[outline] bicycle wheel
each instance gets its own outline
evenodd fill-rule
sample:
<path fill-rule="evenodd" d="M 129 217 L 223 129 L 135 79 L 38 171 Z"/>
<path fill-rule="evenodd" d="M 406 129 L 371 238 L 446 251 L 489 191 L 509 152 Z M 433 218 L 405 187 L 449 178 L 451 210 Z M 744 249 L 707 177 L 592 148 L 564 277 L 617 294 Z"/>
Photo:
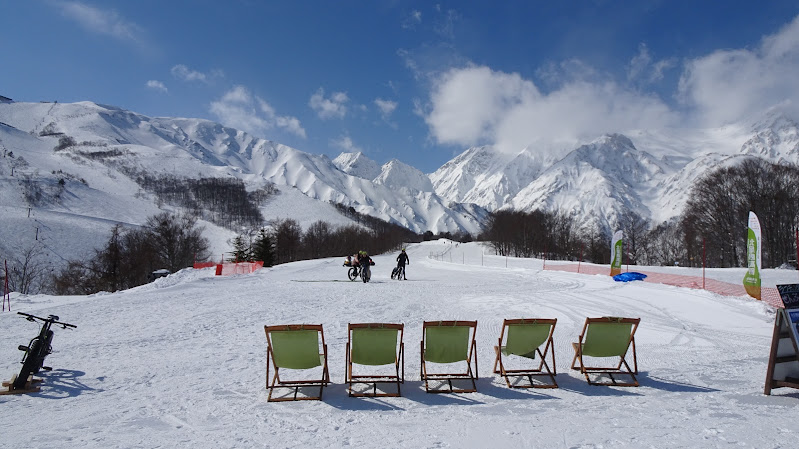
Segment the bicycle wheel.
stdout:
<path fill-rule="evenodd" d="M 41 340 L 37 337 L 29 346 L 29 348 L 25 355 L 22 367 L 19 374 L 13 384 L 12 389 L 15 390 L 24 389 L 27 384 L 28 377 L 38 372 L 39 368 L 43 362 L 43 360 L 39 360 L 39 352 L 41 345 Z"/>
<path fill-rule="evenodd" d="M 350 281 L 354 281 L 358 276 L 359 275 L 357 267 L 351 267 L 348 271 L 348 277 Z"/>
<path fill-rule="evenodd" d="M 367 264 L 362 270 L 361 273 L 361 278 L 364 283 L 365 283 L 369 282 L 371 274 L 371 272 L 370 268 Z"/>
<path fill-rule="evenodd" d="M 395 279 L 397 278 L 398 268 L 399 267 L 395 267 L 392 271 L 391 275 L 391 279 Z"/>

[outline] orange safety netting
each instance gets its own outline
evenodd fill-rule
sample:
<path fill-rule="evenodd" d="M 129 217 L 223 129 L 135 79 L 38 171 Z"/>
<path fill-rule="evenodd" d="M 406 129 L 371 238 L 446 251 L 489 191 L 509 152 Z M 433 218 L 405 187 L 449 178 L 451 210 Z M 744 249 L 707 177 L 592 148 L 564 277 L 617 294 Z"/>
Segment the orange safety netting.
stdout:
<path fill-rule="evenodd" d="M 258 261 L 254 262 L 246 262 L 228 263 L 216 264 L 216 275 L 248 274 L 254 272 L 263 267 L 263 261 Z"/>
<path fill-rule="evenodd" d="M 743 284 L 734 284 L 704 277 L 681 275 L 647 271 L 635 270 L 648 276 L 643 281 L 682 287 L 707 290 L 725 296 L 748 296 Z M 593 275 L 599 274 L 610 275 L 610 267 L 591 264 L 581 264 L 557 262 L 553 264 L 546 264 L 543 269 L 547 270 L 562 271 Z M 783 305 L 776 287 L 762 287 L 761 292 L 761 300 L 774 307 L 782 309 Z"/>
<path fill-rule="evenodd" d="M 195 262 L 193 266 L 194 269 L 198 269 L 214 267 L 218 265 L 218 263 L 214 262 Z"/>

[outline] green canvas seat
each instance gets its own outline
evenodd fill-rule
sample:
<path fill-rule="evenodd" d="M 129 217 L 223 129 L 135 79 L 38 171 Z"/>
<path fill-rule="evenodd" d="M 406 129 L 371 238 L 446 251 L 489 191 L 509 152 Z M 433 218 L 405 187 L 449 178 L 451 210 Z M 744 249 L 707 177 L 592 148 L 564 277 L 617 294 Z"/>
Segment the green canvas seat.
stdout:
<path fill-rule="evenodd" d="M 423 333 L 421 345 L 421 378 L 424 382 L 426 391 L 432 393 L 464 393 L 477 391 L 475 382 L 478 378 L 475 337 L 477 321 L 424 321 L 423 326 Z M 450 364 L 465 362 L 465 371 L 453 373 L 437 373 L 429 372 L 428 362 L 439 364 Z M 465 380 L 471 382 L 471 388 L 453 388 L 452 380 Z M 445 381 L 449 389 L 434 389 L 430 387 L 429 381 Z"/>
<path fill-rule="evenodd" d="M 572 343 L 575 353 L 571 368 L 584 374 L 589 384 L 594 385 L 629 386 L 640 386 L 635 376 L 638 372 L 634 335 L 640 322 L 640 318 L 603 317 L 599 318 L 587 318 L 577 343 Z M 619 359 L 617 364 L 609 366 L 587 366 L 584 357 Z M 626 358 L 632 347 L 633 368 L 630 368 Z M 603 381 L 591 378 L 591 374 L 599 374 L 598 378 L 606 377 L 610 380 Z M 619 379 L 627 377 L 628 381 L 623 381 Z"/>
<path fill-rule="evenodd" d="M 292 325 L 264 326 L 267 340 L 266 387 L 268 391 L 268 402 L 303 400 L 321 400 L 323 388 L 330 383 L 327 359 L 327 347 L 324 340 L 322 325 L 314 325 L 300 324 Z M 309 378 L 293 380 L 280 379 L 280 370 L 312 370 L 318 368 L 321 372 L 319 376 L 313 375 Z M 319 387 L 319 396 L 298 396 L 299 390 L 304 387 Z M 285 388 L 294 389 L 293 395 L 286 397 L 273 397 L 274 388 Z M 270 362 L 274 369 L 274 375 L 270 382 Z"/>
<path fill-rule="evenodd" d="M 557 319 L 505 319 L 497 345 L 493 347 L 496 353 L 493 372 L 505 378 L 508 388 L 557 388 L 553 338 L 554 331 Z M 511 381 L 511 377 L 518 379 L 527 378 L 528 383 L 515 384 Z M 551 360 L 551 370 L 547 360 L 548 353 Z M 533 360 L 538 360 L 537 367 Z"/>
<path fill-rule="evenodd" d="M 348 328 L 348 341 L 346 347 L 346 362 L 345 383 L 349 383 L 348 394 L 355 397 L 394 397 L 401 396 L 400 384 L 404 383 L 404 348 L 403 337 L 404 325 L 387 323 L 349 323 Z M 390 365 L 393 371 L 380 373 L 375 369 L 370 373 L 361 373 L 363 366 L 378 367 Z M 390 383 L 396 385 L 396 393 L 378 392 L 377 383 Z M 356 392 L 353 386 L 357 383 L 372 384 L 372 392 Z M 357 370 L 353 365 L 358 365 Z"/>

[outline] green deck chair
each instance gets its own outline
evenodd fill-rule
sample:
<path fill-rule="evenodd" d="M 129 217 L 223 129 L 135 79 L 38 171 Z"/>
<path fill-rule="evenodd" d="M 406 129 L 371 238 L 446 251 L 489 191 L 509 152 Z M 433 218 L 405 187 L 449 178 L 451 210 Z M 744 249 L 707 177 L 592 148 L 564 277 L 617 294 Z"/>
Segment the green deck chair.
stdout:
<path fill-rule="evenodd" d="M 557 388 L 553 338 L 554 331 L 557 319 L 505 319 L 498 342 L 494 347 L 496 355 L 494 364 L 493 372 L 505 378 L 508 388 Z M 538 357 L 537 367 L 513 368 L 506 366 L 509 362 L 521 367 L 520 360 L 528 364 Z M 516 384 L 512 383 L 510 377 L 527 379 L 529 383 Z M 552 370 L 546 360 L 548 352 L 551 359 Z"/>
<path fill-rule="evenodd" d="M 327 359 L 327 347 L 324 340 L 322 325 L 299 324 L 293 325 L 264 326 L 268 345 L 267 350 L 266 375 L 266 388 L 269 392 L 268 401 L 273 402 L 304 400 L 321 400 L 323 389 L 330 382 Z M 303 370 L 309 370 L 321 367 L 321 374 L 318 379 L 314 374 L 309 379 L 293 380 L 285 380 L 280 378 L 280 369 Z M 320 387 L 318 396 L 297 396 L 301 387 Z M 275 388 L 294 388 L 293 396 L 273 398 L 273 392 Z M 274 367 L 274 375 L 271 381 L 269 376 L 270 362 Z"/>
<path fill-rule="evenodd" d="M 348 341 L 346 347 L 346 362 L 345 383 L 349 383 L 348 392 L 349 396 L 356 397 L 396 397 L 401 396 L 400 384 L 404 383 L 404 361 L 403 324 L 379 323 L 349 323 L 348 328 Z M 377 373 L 376 367 L 373 374 L 354 374 L 354 365 L 362 365 L 374 367 L 393 365 L 393 373 Z M 377 383 L 391 383 L 396 385 L 396 393 L 390 393 L 378 392 Z M 372 384 L 372 392 L 356 392 L 353 387 L 353 383 L 363 383 Z"/>
<path fill-rule="evenodd" d="M 640 386 L 635 376 L 638 372 L 634 335 L 640 322 L 640 318 L 601 317 L 603 318 L 587 318 L 577 343 L 572 343 L 575 353 L 571 368 L 584 374 L 589 384 L 594 385 L 627 386 Z M 618 358 L 618 363 L 614 366 L 587 366 L 584 360 L 585 356 L 596 358 Z M 632 348 L 633 370 L 628 364 L 626 358 L 630 348 Z M 610 381 L 592 380 L 590 374 L 600 374 L 599 379 L 606 375 Z M 620 381 L 618 376 L 632 379 L 626 382 Z"/>
<path fill-rule="evenodd" d="M 425 384 L 425 388 L 428 393 L 468 393 L 477 391 L 475 381 L 478 377 L 475 335 L 478 321 L 424 321 L 423 326 L 423 334 L 421 344 L 421 378 Z M 427 362 L 442 364 L 448 364 L 460 362 L 466 362 L 466 372 L 450 373 L 429 373 Z M 452 380 L 470 380 L 472 388 L 453 388 Z M 448 389 L 431 389 L 428 383 L 432 381 L 446 381 L 449 387 Z"/>

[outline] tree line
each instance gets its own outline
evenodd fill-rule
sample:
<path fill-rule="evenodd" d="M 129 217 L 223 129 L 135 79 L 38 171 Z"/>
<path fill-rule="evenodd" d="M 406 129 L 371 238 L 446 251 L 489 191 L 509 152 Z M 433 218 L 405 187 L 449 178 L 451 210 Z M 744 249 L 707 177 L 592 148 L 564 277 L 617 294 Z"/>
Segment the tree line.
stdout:
<path fill-rule="evenodd" d="M 273 184 L 268 184 L 264 187 L 251 192 L 247 191 L 244 181 L 236 178 L 201 178 L 197 179 L 185 178 L 172 175 L 154 175 L 147 173 L 136 173 L 133 177 L 139 186 L 146 191 L 154 194 L 159 206 L 167 204 L 189 210 L 195 215 L 220 226 L 235 230 L 245 227 L 259 226 L 264 220 L 259 208 L 267 199 L 279 192 Z"/>
<path fill-rule="evenodd" d="M 586 260 L 598 263 L 609 263 L 610 238 L 599 231 L 583 233 L 576 219 L 563 213 L 539 210 L 527 212 L 510 210 L 499 210 L 489 214 L 482 233 L 478 236 L 477 240 L 488 242 L 498 255 L 518 257 L 533 257 L 563 260 Z"/>
<path fill-rule="evenodd" d="M 148 218 L 141 228 L 127 228 L 117 225 L 111 230 L 111 234 L 104 246 L 95 250 L 93 256 L 79 260 L 70 260 L 66 267 L 53 276 L 51 290 L 56 294 L 64 295 L 79 294 L 88 294 L 104 291 L 112 292 L 131 288 L 151 281 L 153 270 L 166 269 L 172 272 L 191 266 L 196 261 L 205 261 L 209 256 L 209 242 L 202 234 L 202 227 L 196 226 L 197 218 L 192 215 L 176 215 L 166 211 Z"/>
<path fill-rule="evenodd" d="M 351 217 L 357 217 L 358 224 L 335 226 L 322 220 L 314 222 L 305 229 L 295 220 L 290 218 L 274 220 L 267 226 L 238 235 L 233 242 L 233 250 L 227 260 L 232 261 L 244 261 L 263 260 L 265 266 L 303 260 L 348 255 L 363 250 L 371 254 L 378 254 L 397 249 L 404 243 L 422 241 L 422 237 L 404 227 L 355 212 L 353 208 L 348 213 Z M 347 206 L 335 205 L 340 211 Z"/>

